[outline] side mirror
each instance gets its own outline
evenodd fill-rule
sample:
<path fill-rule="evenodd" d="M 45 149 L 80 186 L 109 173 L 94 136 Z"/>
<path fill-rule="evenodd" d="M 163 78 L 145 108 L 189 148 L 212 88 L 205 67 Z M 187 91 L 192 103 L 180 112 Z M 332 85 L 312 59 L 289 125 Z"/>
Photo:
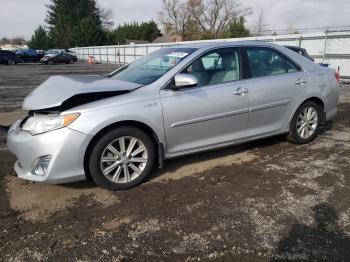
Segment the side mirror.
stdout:
<path fill-rule="evenodd" d="M 173 87 L 173 89 L 177 89 L 194 87 L 198 85 L 198 81 L 196 77 L 192 75 L 188 74 L 179 74 L 175 76 L 175 84 Z"/>

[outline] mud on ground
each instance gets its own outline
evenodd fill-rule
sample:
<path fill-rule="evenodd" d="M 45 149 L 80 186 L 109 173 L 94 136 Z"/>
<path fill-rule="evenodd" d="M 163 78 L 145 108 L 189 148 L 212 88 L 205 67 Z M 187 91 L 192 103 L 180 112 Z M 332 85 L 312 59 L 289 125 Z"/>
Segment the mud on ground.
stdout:
<path fill-rule="evenodd" d="M 325 127 L 319 137 L 308 145 L 296 146 L 285 141 L 283 137 L 272 138 L 239 146 L 167 161 L 164 169 L 155 171 L 147 182 L 131 190 L 120 192 L 112 192 L 101 189 L 90 183 L 84 182 L 65 185 L 49 185 L 24 181 L 15 177 L 12 167 L 15 158 L 6 151 L 5 132 L 0 133 L 0 260 L 6 261 L 41 260 L 47 261 L 78 260 L 103 260 L 107 261 L 136 260 L 208 260 L 271 261 L 291 260 L 346 261 L 350 256 L 350 88 L 344 86 L 337 118 Z M 20 114 L 18 102 L 37 84 L 51 74 L 66 72 L 104 73 L 111 70 L 110 66 L 99 65 L 93 66 L 82 65 L 54 66 L 28 66 L 0 67 L 0 125 L 10 122 Z M 17 73 L 10 76 L 10 70 Z"/>

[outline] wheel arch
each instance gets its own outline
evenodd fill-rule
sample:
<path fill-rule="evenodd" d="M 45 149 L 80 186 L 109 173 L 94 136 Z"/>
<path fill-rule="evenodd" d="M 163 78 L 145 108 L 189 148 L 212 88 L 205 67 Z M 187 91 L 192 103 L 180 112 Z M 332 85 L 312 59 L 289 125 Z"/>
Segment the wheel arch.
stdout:
<path fill-rule="evenodd" d="M 325 107 L 325 103 L 324 102 L 321 98 L 315 96 L 311 96 L 313 97 L 310 97 L 305 100 L 300 104 L 298 108 L 303 104 L 310 101 L 314 101 L 324 112 Z"/>
<path fill-rule="evenodd" d="M 322 114 L 321 113 L 322 121 L 321 123 L 323 123 L 326 118 L 325 107 L 325 103 L 323 99 L 317 96 L 311 96 L 306 98 L 303 101 L 299 103 L 290 116 L 288 120 L 282 130 L 283 130 L 286 132 L 288 132 L 290 130 L 290 126 L 292 122 L 292 120 L 298 109 L 305 103 L 311 101 L 315 102 L 318 106 L 320 106 Z"/>
<path fill-rule="evenodd" d="M 320 97 L 314 96 L 312 96 L 308 98 L 303 101 L 298 107 L 295 112 L 297 111 L 300 106 L 307 102 L 312 101 L 316 103 L 319 107 L 321 112 L 321 118 L 322 116 L 321 123 L 325 123 L 324 122 L 326 118 L 325 107 L 325 103 Z"/>
<path fill-rule="evenodd" d="M 129 126 L 138 128 L 145 132 L 151 139 L 155 147 L 156 153 L 156 161 L 158 162 L 159 168 L 162 168 L 164 164 L 164 146 L 155 131 L 148 125 L 142 122 L 134 120 L 128 120 L 124 121 L 119 121 L 106 126 L 96 133 L 90 141 L 84 154 L 84 170 L 87 178 L 89 179 L 92 177 L 89 173 L 88 163 L 88 159 L 93 147 L 100 137 L 101 137 L 105 134 L 111 130 L 116 129 L 114 128 Z"/>

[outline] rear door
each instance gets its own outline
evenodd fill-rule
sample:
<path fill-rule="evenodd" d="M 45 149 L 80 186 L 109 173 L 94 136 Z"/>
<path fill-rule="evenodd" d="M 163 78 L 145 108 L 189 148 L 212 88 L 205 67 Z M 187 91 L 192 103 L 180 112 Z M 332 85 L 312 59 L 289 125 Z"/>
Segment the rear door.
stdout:
<path fill-rule="evenodd" d="M 199 149 L 205 147 L 210 147 L 219 144 L 246 137 L 247 122 L 248 118 L 249 96 L 248 91 L 242 78 L 241 63 L 239 48 L 223 48 L 210 51 L 195 60 L 191 63 L 180 73 L 194 75 L 198 80 L 199 86 L 181 90 L 161 89 L 161 96 L 163 109 L 164 123 L 167 145 L 167 153 L 174 154 L 184 151 Z"/>
<path fill-rule="evenodd" d="M 37 60 L 37 55 L 36 51 L 35 51 L 31 49 L 30 49 L 26 51 L 27 61 L 30 62 L 36 62 Z"/>
<path fill-rule="evenodd" d="M 303 71 L 299 66 L 285 55 L 275 49 L 268 47 L 245 47 L 246 57 L 250 66 L 251 76 L 249 81 L 250 95 L 250 102 L 248 128 L 248 137 L 261 135 L 276 132 L 284 127 L 296 107 L 298 102 L 305 92 L 308 85 L 309 79 L 308 73 Z"/>
<path fill-rule="evenodd" d="M 56 55 L 54 61 L 57 63 L 64 63 L 65 61 L 64 52 L 62 51 L 60 51 L 58 55 L 57 53 L 57 57 Z"/>

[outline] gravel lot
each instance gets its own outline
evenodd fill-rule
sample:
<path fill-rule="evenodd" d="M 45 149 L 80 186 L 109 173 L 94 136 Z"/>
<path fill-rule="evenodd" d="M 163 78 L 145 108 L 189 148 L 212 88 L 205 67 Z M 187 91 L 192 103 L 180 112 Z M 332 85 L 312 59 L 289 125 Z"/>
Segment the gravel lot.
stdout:
<path fill-rule="evenodd" d="M 196 260 L 282 261 L 286 260 L 349 261 L 350 253 L 350 86 L 343 86 L 338 116 L 323 129 L 319 138 L 307 145 L 297 146 L 286 142 L 282 136 L 239 146 L 168 161 L 164 169 L 155 171 L 146 184 L 124 192 L 109 192 L 87 182 L 64 185 L 49 185 L 24 181 L 17 178 L 12 168 L 15 158 L 6 151 L 5 132 L 0 130 L 0 261 L 24 261 L 101 260 L 110 261 L 131 260 L 169 260 L 173 261 Z M 0 66 L 0 125 L 8 125 L 23 114 L 20 108 L 22 100 L 32 89 L 52 74 L 102 74 L 112 71 L 115 67 L 111 65 L 75 65 L 33 65 Z"/>

